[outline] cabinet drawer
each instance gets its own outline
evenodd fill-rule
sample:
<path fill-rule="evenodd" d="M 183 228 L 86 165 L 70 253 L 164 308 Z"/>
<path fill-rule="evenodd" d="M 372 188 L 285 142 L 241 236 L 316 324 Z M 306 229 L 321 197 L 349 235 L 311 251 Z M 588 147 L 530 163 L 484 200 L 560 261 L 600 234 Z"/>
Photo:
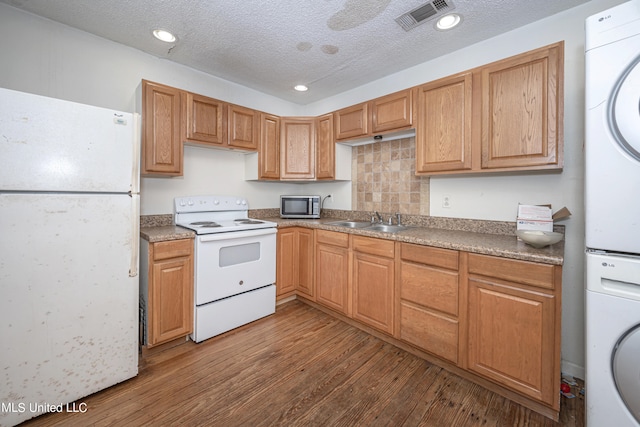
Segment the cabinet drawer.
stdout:
<path fill-rule="evenodd" d="M 401 265 L 401 288 L 400 295 L 402 299 L 449 314 L 458 316 L 458 273 L 428 266 L 402 262 Z"/>
<path fill-rule="evenodd" d="M 358 236 L 354 236 L 352 242 L 354 251 L 385 257 L 389 258 L 393 258 L 395 253 L 394 248 L 394 241 L 372 238 Z"/>
<path fill-rule="evenodd" d="M 431 265 L 458 271 L 458 251 L 404 243 L 401 246 L 401 257 L 403 260 L 412 261 L 417 263 Z"/>
<path fill-rule="evenodd" d="M 476 254 L 469 254 L 468 265 L 468 270 L 470 274 L 477 274 L 506 280 L 518 283 L 550 289 L 554 289 L 554 266 L 552 265 L 531 262 Z"/>
<path fill-rule="evenodd" d="M 424 350 L 451 361 L 457 364 L 458 356 L 458 321 L 446 317 L 402 302 L 400 309 L 401 315 L 400 338 Z"/>
<path fill-rule="evenodd" d="M 316 235 L 316 242 L 331 245 L 347 248 L 349 247 L 349 234 L 345 233 L 336 232 L 323 230 L 317 230 Z"/>
<path fill-rule="evenodd" d="M 193 239 L 183 239 L 177 240 L 153 243 L 153 257 L 154 261 L 187 256 L 191 255 L 193 248 Z"/>

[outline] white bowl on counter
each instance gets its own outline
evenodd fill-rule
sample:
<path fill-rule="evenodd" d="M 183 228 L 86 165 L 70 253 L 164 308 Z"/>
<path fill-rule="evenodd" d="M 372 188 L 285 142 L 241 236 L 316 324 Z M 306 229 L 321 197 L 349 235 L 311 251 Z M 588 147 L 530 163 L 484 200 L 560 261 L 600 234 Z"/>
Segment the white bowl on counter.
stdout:
<path fill-rule="evenodd" d="M 558 242 L 565 236 L 561 233 L 555 232 L 541 231 L 537 231 L 517 230 L 516 233 L 517 236 L 526 243 L 536 248 L 542 248 L 554 244 Z"/>

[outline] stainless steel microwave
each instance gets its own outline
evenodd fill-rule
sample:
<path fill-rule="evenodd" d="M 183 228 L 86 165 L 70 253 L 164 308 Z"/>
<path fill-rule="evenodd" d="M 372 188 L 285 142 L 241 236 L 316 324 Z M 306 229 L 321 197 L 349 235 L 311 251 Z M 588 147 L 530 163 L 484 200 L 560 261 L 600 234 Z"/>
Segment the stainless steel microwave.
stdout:
<path fill-rule="evenodd" d="M 280 218 L 320 218 L 320 210 L 321 196 L 315 195 L 308 196 L 288 195 L 280 195 Z"/>

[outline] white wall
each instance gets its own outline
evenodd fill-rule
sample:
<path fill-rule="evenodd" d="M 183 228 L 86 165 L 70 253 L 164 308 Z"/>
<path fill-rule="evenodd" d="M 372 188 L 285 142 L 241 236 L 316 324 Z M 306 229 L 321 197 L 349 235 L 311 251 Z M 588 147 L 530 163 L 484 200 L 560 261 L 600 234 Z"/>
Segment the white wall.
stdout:
<path fill-rule="evenodd" d="M 3 58 L 0 62 L 0 87 L 7 88 L 130 112 L 136 111 L 136 93 L 143 78 L 278 115 L 300 115 L 300 106 L 127 47 L 18 10 L 5 4 L 0 4 L 0 48 Z M 333 194 L 324 207 L 336 209 L 351 209 L 351 187 L 349 183 L 314 183 L 306 185 L 295 184 L 244 182 L 244 156 L 238 153 L 187 146 L 185 150 L 184 176 L 177 178 L 143 178 L 141 182 L 141 211 L 142 215 L 172 213 L 172 199 L 177 196 L 204 194 L 242 195 L 248 199 L 251 208 L 277 208 L 280 194 Z"/>
<path fill-rule="evenodd" d="M 513 221 L 517 203 L 552 203 L 555 208 L 566 206 L 574 213 L 566 223 L 567 228 L 563 288 L 562 354 L 564 371 L 584 378 L 583 248 L 584 220 L 583 204 L 584 22 L 585 17 L 623 2 L 619 0 L 594 0 L 583 5 L 549 18 L 406 70 L 328 99 L 305 106 L 299 106 L 155 57 L 127 47 L 24 13 L 4 4 L 0 4 L 0 47 L 3 57 L 0 67 L 0 86 L 127 111 L 135 111 L 135 89 L 142 78 L 163 83 L 279 115 L 317 115 L 561 40 L 565 40 L 565 167 L 562 174 L 431 178 L 431 215 L 439 216 Z M 172 197 L 194 194 L 213 193 L 246 195 L 252 208 L 271 208 L 277 206 L 277 196 L 281 193 L 334 195 L 325 207 L 344 209 L 351 208 L 351 187 L 348 183 L 281 184 L 244 181 L 244 159 L 242 154 L 187 146 L 185 150 L 184 177 L 171 179 L 145 178 L 142 184 L 142 214 L 170 213 Z M 443 210 L 441 200 L 444 195 L 451 197 L 452 207 Z"/>

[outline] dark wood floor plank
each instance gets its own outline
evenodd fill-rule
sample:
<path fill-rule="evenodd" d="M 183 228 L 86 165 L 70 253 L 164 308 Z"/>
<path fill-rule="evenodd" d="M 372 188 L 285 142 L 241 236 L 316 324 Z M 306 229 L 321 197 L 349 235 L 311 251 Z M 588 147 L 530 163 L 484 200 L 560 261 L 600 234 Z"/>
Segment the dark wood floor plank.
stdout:
<path fill-rule="evenodd" d="M 514 426 L 575 427 L 583 425 L 584 400 L 579 397 L 568 403 L 563 399 L 561 422 L 557 423 L 334 318 L 299 301 L 292 301 L 278 307 L 276 314 L 199 344 L 190 342 L 148 356 L 143 362 L 138 377 L 78 401 L 87 404 L 87 413 L 48 414 L 27 422 L 24 426 L 147 426 L 170 425 L 195 426 L 361 426 Z"/>

